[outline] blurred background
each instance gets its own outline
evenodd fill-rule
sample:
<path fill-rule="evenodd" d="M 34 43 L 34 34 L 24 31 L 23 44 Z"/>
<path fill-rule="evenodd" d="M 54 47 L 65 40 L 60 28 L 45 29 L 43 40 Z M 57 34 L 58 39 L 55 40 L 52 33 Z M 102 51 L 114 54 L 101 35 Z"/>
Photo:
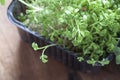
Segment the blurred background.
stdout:
<path fill-rule="evenodd" d="M 42 63 L 39 59 L 40 53 L 33 51 L 29 45 L 23 41 L 22 41 L 20 37 L 17 29 L 16 26 L 9 22 L 7 15 L 7 9 L 12 0 L 6 0 L 6 2 L 4 6 L 0 5 L 0 80 L 76 80 L 69 76 L 71 75 L 67 75 L 72 71 L 69 68 L 62 64 L 49 57 L 49 62 L 45 64 Z M 107 66 L 102 68 L 99 72 L 95 74 L 87 73 L 77 72 L 78 80 L 120 80 L 119 74 L 120 76 L 120 70 L 119 66 L 117 66 L 113 63 L 111 63 L 111 64 Z"/>

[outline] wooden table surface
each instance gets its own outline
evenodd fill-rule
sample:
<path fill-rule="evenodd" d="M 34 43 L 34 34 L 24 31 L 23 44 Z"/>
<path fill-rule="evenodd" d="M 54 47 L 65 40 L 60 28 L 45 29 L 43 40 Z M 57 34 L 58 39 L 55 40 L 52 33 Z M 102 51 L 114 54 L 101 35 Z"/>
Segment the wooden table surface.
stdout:
<path fill-rule="evenodd" d="M 43 64 L 39 59 L 39 56 L 40 54 L 33 51 L 29 45 L 23 41 L 21 39 L 18 33 L 16 26 L 9 22 L 8 18 L 7 17 L 7 13 L 6 15 L 8 5 L 10 4 L 11 0 L 6 0 L 6 4 L 3 6 L 0 5 L 0 80 L 68 80 L 68 75 L 69 71 L 68 67 L 67 67 L 51 58 L 49 58 L 49 62 L 47 64 Z M 83 78 L 78 80 L 120 80 L 120 67 L 115 65 L 116 64 L 111 64 L 107 66 L 103 68 L 102 68 L 100 72 L 96 74 L 84 73 L 78 72 L 78 74 L 79 78 Z"/>

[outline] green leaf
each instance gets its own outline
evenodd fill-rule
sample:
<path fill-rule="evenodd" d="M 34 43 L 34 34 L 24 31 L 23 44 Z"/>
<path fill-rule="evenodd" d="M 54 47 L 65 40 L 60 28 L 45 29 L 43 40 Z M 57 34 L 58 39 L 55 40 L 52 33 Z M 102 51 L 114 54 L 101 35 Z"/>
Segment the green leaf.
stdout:
<path fill-rule="evenodd" d="M 32 44 L 32 48 L 36 51 L 39 49 L 38 44 L 34 42 Z"/>
<path fill-rule="evenodd" d="M 116 11 L 116 14 L 120 15 L 120 9 L 119 7 Z"/>
<path fill-rule="evenodd" d="M 110 1 L 106 0 L 102 0 L 105 7 L 105 8 L 109 8 L 110 6 Z"/>
<path fill-rule="evenodd" d="M 83 53 L 78 60 L 81 61 L 83 60 L 85 56 L 88 56 L 90 60 L 88 60 L 88 63 L 93 65 L 100 60 L 103 60 L 99 62 L 103 65 L 108 63 L 109 62 L 105 60 L 104 61 L 102 56 L 106 56 L 109 54 L 105 54 L 111 52 L 116 45 L 117 43 L 117 35 L 120 31 L 120 9 L 119 0 L 114 1 L 114 0 L 66 0 L 31 0 L 33 1 L 27 0 L 19 0 L 24 4 L 25 4 L 27 8 L 26 12 L 27 13 L 22 16 L 21 21 L 25 22 L 26 20 L 28 28 L 38 32 L 41 36 L 43 36 L 48 40 L 50 40 L 58 44 L 62 45 L 63 47 L 67 47 L 67 49 L 72 50 L 76 53 Z M 41 48 L 39 48 L 37 44 L 33 44 L 32 47 L 35 49 L 33 50 L 38 50 L 42 49 L 43 50 L 42 53 L 44 55 L 45 50 L 50 46 L 39 47 Z M 47 62 L 47 60 L 46 56 L 43 56 L 41 58 L 43 62 Z M 120 52 L 119 51 L 114 54 L 117 56 L 119 56 Z M 116 57 L 116 62 L 120 61 L 118 60 L 120 59 Z M 37 25 L 36 23 L 37 21 Z"/>
<path fill-rule="evenodd" d="M 39 48 L 37 44 L 38 43 L 33 42 L 32 45 L 33 48 L 36 52 L 36 50 L 40 50 L 43 49 L 42 54 L 40 57 L 40 58 L 44 64 L 45 63 L 49 61 L 47 59 L 48 57 L 48 56 L 44 54 L 47 48 L 54 46 L 56 46 L 56 44 L 52 44 L 44 46 Z"/>
<path fill-rule="evenodd" d="M 101 60 L 103 61 L 99 61 L 97 62 L 101 63 L 102 66 L 106 65 L 110 63 L 110 61 L 106 59 Z"/>
<path fill-rule="evenodd" d="M 120 64 L 120 55 L 117 55 L 116 58 L 116 64 Z"/>
<path fill-rule="evenodd" d="M 0 0 L 0 2 L 3 6 L 5 4 L 5 0 Z"/>
<path fill-rule="evenodd" d="M 92 13 L 91 15 L 94 21 L 98 21 L 98 17 L 97 17 L 96 13 Z"/>
<path fill-rule="evenodd" d="M 116 56 L 120 55 L 120 47 L 118 47 L 116 46 L 113 51 L 114 52 Z"/>
<path fill-rule="evenodd" d="M 107 29 L 104 29 L 102 30 L 100 35 L 103 36 L 106 34 L 107 34 Z"/>
<path fill-rule="evenodd" d="M 83 20 L 86 21 L 87 21 L 88 17 L 87 15 L 83 15 Z"/>
<path fill-rule="evenodd" d="M 40 59 L 41 59 L 43 63 L 47 63 L 48 62 L 47 57 L 48 59 L 48 56 L 44 54 L 43 53 L 41 57 L 40 55 Z"/>
<path fill-rule="evenodd" d="M 95 66 L 96 60 L 92 59 L 91 60 L 87 60 L 88 65 L 89 64 L 93 64 L 91 65 Z"/>
<path fill-rule="evenodd" d="M 78 61 L 82 62 L 84 59 L 83 57 L 77 57 Z"/>
<path fill-rule="evenodd" d="M 120 47 L 116 47 L 115 46 L 114 51 L 116 58 L 116 64 L 120 64 Z"/>

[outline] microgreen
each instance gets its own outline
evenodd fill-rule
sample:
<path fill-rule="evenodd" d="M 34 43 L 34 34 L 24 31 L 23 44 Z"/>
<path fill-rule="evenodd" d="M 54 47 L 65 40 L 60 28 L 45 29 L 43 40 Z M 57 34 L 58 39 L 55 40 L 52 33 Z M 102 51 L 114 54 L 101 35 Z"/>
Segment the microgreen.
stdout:
<path fill-rule="evenodd" d="M 80 54 L 81 55 L 77 57 L 79 61 L 83 61 L 85 57 L 89 57 L 87 61 L 90 65 L 91 64 L 95 65 L 96 62 L 105 65 L 109 63 L 110 62 L 104 58 L 108 55 L 109 55 L 110 52 L 114 52 L 114 48 L 115 48 L 118 42 L 118 35 L 117 35 L 120 31 L 120 1 L 118 0 L 68 0 L 31 0 L 33 1 L 25 0 L 18 0 L 27 6 L 26 14 L 22 17 L 21 18 L 21 19 L 27 26 L 33 30 L 38 32 L 39 33 L 44 37 L 49 40 L 56 43 L 58 46 L 59 44 L 61 45 L 65 48 L 66 48 L 76 53 Z M 120 63 L 120 58 L 116 57 L 116 61 Z M 26 20 L 23 20 L 23 17 L 26 17 Z M 116 55 L 120 53 L 115 53 Z M 46 58 L 48 57 L 44 56 L 42 56 Z"/>
<path fill-rule="evenodd" d="M 32 44 L 32 48 L 36 51 L 40 50 L 44 50 L 42 52 L 42 56 L 41 54 L 40 58 L 44 64 L 45 63 L 49 61 L 47 59 L 48 57 L 49 56 L 45 55 L 45 50 L 50 47 L 55 46 L 57 45 L 55 44 L 53 44 L 42 47 L 39 47 L 37 43 L 33 42 Z"/>

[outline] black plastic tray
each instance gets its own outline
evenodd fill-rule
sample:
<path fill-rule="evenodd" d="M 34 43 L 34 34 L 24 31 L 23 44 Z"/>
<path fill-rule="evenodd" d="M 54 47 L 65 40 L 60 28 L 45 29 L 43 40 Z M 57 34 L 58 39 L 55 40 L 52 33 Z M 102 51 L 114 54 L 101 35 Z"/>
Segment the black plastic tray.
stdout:
<path fill-rule="evenodd" d="M 25 12 L 25 6 L 21 4 L 18 0 L 13 0 L 11 4 L 9 5 L 7 13 L 9 20 L 18 27 L 19 32 L 21 37 L 23 40 L 31 45 L 32 43 L 33 42 L 39 43 L 38 44 L 39 46 L 43 46 L 51 43 L 53 42 L 48 41 L 45 39 L 40 35 L 35 32 L 30 30 L 31 29 L 26 28 L 26 26 L 22 23 L 16 19 L 16 16 L 21 12 Z M 59 46 L 53 46 L 55 47 L 51 47 L 47 49 L 46 54 L 52 57 L 66 65 L 71 68 L 75 70 L 86 71 L 84 72 L 88 71 L 92 71 L 95 72 L 99 71 L 102 66 L 100 65 L 93 66 L 88 64 L 87 63 L 83 61 L 84 62 L 79 62 L 77 59 L 77 54 L 67 50 Z M 108 60 L 112 60 L 113 56 L 113 54 L 110 54 L 107 58 Z"/>

